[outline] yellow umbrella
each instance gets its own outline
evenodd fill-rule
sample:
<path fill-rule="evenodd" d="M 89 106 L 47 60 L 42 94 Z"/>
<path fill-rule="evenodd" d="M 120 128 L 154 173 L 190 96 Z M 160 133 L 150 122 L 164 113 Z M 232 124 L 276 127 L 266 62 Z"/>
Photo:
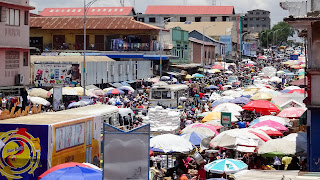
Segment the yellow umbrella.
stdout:
<path fill-rule="evenodd" d="M 218 69 L 213 69 L 212 71 L 215 73 L 219 73 L 222 72 Z"/>
<path fill-rule="evenodd" d="M 207 122 L 213 120 L 220 120 L 221 118 L 221 112 L 210 112 L 209 114 L 205 116 L 202 120 L 202 123 Z"/>
<path fill-rule="evenodd" d="M 257 93 L 250 98 L 252 100 L 266 100 L 270 101 L 273 97 L 273 95 L 269 93 L 264 92 L 261 92 Z"/>
<path fill-rule="evenodd" d="M 189 79 L 194 78 L 192 76 L 188 74 L 187 76 L 186 74 L 186 79 Z"/>
<path fill-rule="evenodd" d="M 306 68 L 306 64 L 301 64 L 300 66 L 304 68 L 305 66 Z"/>

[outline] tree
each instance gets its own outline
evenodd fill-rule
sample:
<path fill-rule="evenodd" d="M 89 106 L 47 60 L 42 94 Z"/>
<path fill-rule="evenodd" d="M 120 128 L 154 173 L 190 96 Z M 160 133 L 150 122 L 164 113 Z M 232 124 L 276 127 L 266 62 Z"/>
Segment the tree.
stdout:
<path fill-rule="evenodd" d="M 271 30 L 268 30 L 260 32 L 259 35 L 263 47 L 267 47 L 267 44 L 271 45 L 275 45 L 278 46 L 287 44 L 287 40 L 290 35 L 291 37 L 294 35 L 294 31 L 292 27 L 288 24 L 284 22 L 280 22 L 273 26 Z"/>

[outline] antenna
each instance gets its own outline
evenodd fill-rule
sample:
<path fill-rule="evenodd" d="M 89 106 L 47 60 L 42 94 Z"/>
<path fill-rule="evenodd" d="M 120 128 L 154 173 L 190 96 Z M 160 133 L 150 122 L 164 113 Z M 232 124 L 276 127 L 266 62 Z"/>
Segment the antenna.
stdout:
<path fill-rule="evenodd" d="M 123 8 L 125 5 L 125 0 L 120 0 L 120 3 Z"/>
<path fill-rule="evenodd" d="M 212 0 L 212 6 L 216 6 L 216 0 Z"/>

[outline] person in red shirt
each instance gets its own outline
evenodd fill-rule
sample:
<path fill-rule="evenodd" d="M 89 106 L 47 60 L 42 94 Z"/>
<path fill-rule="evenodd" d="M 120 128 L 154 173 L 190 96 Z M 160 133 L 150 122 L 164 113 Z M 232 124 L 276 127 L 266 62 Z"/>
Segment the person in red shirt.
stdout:
<path fill-rule="evenodd" d="M 201 91 L 199 94 L 200 99 L 201 99 L 205 96 L 204 95 Z"/>
<path fill-rule="evenodd" d="M 204 164 L 206 163 L 201 163 L 199 168 L 197 176 L 198 178 L 198 180 L 206 180 L 206 172 L 204 168 Z"/>

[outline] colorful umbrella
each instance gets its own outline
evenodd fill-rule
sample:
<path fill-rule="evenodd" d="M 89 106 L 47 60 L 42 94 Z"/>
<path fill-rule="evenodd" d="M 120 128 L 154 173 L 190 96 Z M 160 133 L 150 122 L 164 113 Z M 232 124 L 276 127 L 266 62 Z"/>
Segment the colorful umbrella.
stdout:
<path fill-rule="evenodd" d="M 229 112 L 233 114 L 231 115 L 238 116 L 239 116 L 241 111 L 243 111 L 243 108 L 242 110 L 241 106 L 231 103 L 224 103 L 220 104 L 214 107 L 212 111 L 215 112 Z"/>
<path fill-rule="evenodd" d="M 250 100 L 266 100 L 271 101 L 271 100 L 273 97 L 273 95 L 269 93 L 263 92 L 259 92 L 257 93 L 250 98 Z"/>
<path fill-rule="evenodd" d="M 298 107 L 292 107 L 284 109 L 276 116 L 280 117 L 291 118 L 300 118 L 302 115 L 306 110 L 306 108 Z"/>
<path fill-rule="evenodd" d="M 269 115 L 273 112 L 277 112 L 276 113 L 280 112 L 279 108 L 274 104 L 268 101 L 264 100 L 255 100 L 250 102 L 241 108 L 245 109 L 243 110 L 253 111 L 257 112 L 263 115 Z"/>
<path fill-rule="evenodd" d="M 114 90 L 109 90 L 107 93 L 107 95 L 111 95 L 122 94 L 126 94 L 122 91 L 117 89 L 112 89 Z"/>
<path fill-rule="evenodd" d="M 201 144 L 202 139 L 209 137 L 205 135 L 200 133 L 193 132 L 191 133 L 181 134 L 180 136 L 189 141 L 193 144 L 193 145 L 198 146 Z"/>
<path fill-rule="evenodd" d="M 103 89 L 104 92 L 107 92 L 116 88 L 110 87 L 108 88 Z"/>
<path fill-rule="evenodd" d="M 218 69 L 213 69 L 212 72 L 216 73 L 220 73 L 221 71 Z"/>
<path fill-rule="evenodd" d="M 288 125 L 288 121 L 285 118 L 276 116 L 271 116 L 267 115 L 269 116 L 263 116 L 256 119 L 249 124 L 249 126 L 252 126 L 260 122 L 268 120 L 274 121 L 279 123 L 285 126 L 286 125 Z"/>
<path fill-rule="evenodd" d="M 199 123 L 196 123 L 192 124 L 186 127 L 182 130 L 182 133 L 190 133 L 194 132 L 202 134 L 209 137 L 214 137 L 214 136 L 219 134 L 213 125 Z"/>
<path fill-rule="evenodd" d="M 70 180 L 74 179 L 91 180 L 102 179 L 102 171 L 81 163 L 76 163 L 72 162 L 70 163 L 66 163 L 55 166 L 52 168 L 48 170 L 38 177 L 39 180 L 49 180 L 66 179 L 70 179 Z"/>
<path fill-rule="evenodd" d="M 263 121 L 256 124 L 251 127 L 254 128 L 265 126 L 277 129 L 277 130 L 282 132 L 284 131 L 288 131 L 288 128 L 287 128 L 283 125 L 277 122 L 270 120 L 265 120 L 267 121 Z"/>
<path fill-rule="evenodd" d="M 202 120 L 203 123 L 206 122 L 214 120 L 220 120 L 221 118 L 221 113 L 219 112 L 211 112 L 205 116 Z"/>
<path fill-rule="evenodd" d="M 196 73 L 198 74 L 193 74 L 193 77 L 196 78 L 203 78 L 205 76 L 201 74 Z"/>
<path fill-rule="evenodd" d="M 132 87 L 128 86 L 123 86 L 116 89 L 124 91 L 129 91 L 134 92 L 135 91 Z"/>
<path fill-rule="evenodd" d="M 220 88 L 214 85 L 208 85 L 210 86 L 206 87 L 206 89 L 214 90 L 218 90 Z"/>
<path fill-rule="evenodd" d="M 235 173 L 248 168 L 248 165 L 243 162 L 243 161 L 232 159 L 218 159 L 220 160 L 216 160 L 204 166 L 204 169 L 208 172 L 219 174 L 222 174 L 227 173 L 225 174 Z"/>
<path fill-rule="evenodd" d="M 277 129 L 265 126 L 261 126 L 263 127 L 258 127 L 255 129 L 259 129 L 265 132 L 267 135 L 272 136 L 283 136 L 283 134 L 279 131 Z"/>
<path fill-rule="evenodd" d="M 294 93 L 295 92 L 303 94 L 305 93 L 305 90 L 303 89 L 294 89 L 292 90 L 291 90 L 287 93 Z"/>
<path fill-rule="evenodd" d="M 188 74 L 188 76 L 187 74 L 185 78 L 188 79 L 194 78 L 192 76 Z"/>
<path fill-rule="evenodd" d="M 221 100 L 217 100 L 213 103 L 212 103 L 211 107 L 214 107 L 220 104 L 229 102 L 233 100 L 234 99 L 219 99 Z"/>
<path fill-rule="evenodd" d="M 250 99 L 245 97 L 238 97 L 230 101 L 230 103 L 239 104 L 246 104 L 250 102 Z"/>
<path fill-rule="evenodd" d="M 212 69 L 224 70 L 225 68 L 222 66 L 218 65 L 214 65 L 213 67 L 212 65 Z"/>

